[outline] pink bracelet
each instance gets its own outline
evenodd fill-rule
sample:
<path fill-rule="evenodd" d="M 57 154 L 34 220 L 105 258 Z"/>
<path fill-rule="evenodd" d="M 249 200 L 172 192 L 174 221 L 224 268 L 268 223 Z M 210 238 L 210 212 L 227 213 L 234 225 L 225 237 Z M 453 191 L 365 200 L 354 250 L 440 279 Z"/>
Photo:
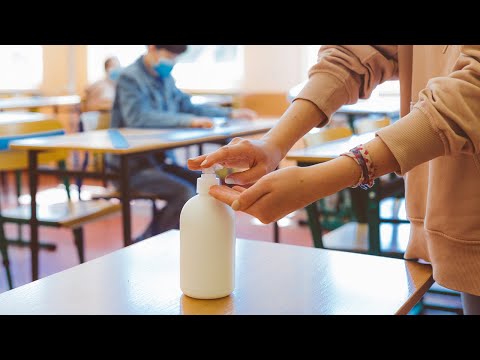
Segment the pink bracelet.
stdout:
<path fill-rule="evenodd" d="M 360 178 L 357 184 L 351 187 L 354 188 L 359 187 L 366 190 L 374 185 L 374 169 L 372 160 L 368 151 L 362 143 L 352 149 L 346 153 L 342 153 L 341 156 L 347 156 L 355 160 L 362 170 Z"/>

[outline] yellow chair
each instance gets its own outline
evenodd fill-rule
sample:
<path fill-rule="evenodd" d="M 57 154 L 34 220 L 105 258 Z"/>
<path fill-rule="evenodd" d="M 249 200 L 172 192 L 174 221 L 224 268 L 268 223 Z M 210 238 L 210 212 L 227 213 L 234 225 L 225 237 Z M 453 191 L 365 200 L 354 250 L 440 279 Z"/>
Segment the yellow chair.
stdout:
<path fill-rule="evenodd" d="M 84 262 L 83 225 L 88 222 L 98 219 L 103 216 L 111 214 L 120 210 L 121 205 L 104 200 L 72 201 L 70 197 L 68 181 L 65 188 L 67 192 L 68 201 L 51 204 L 38 204 L 37 215 L 40 226 L 65 227 L 72 229 L 75 243 L 77 249 L 80 262 Z M 53 119 L 28 122 L 0 123 L 0 171 L 25 171 L 28 166 L 27 152 L 10 150 L 7 145 L 14 140 L 24 138 L 49 136 L 63 134 L 64 130 L 58 121 Z M 30 204 L 19 205 L 0 210 L 0 248 L 10 288 L 13 287 L 9 265 L 7 249 L 7 241 L 3 227 L 3 223 L 29 224 L 30 218 Z M 61 168 L 65 168 L 65 163 L 68 153 L 64 151 L 41 152 L 37 162 L 42 165 L 49 165 L 56 162 Z M 35 265 L 32 260 L 32 267 Z"/>

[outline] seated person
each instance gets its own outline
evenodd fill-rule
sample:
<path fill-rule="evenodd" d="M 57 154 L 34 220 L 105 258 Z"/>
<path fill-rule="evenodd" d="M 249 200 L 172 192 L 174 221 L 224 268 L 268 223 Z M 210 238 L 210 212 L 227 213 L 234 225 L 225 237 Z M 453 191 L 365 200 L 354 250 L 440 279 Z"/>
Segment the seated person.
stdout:
<path fill-rule="evenodd" d="M 232 109 L 207 105 L 193 105 L 189 96 L 178 89 L 171 74 L 176 58 L 188 49 L 186 45 L 147 45 L 147 52 L 123 70 L 118 80 L 115 99 L 112 110 L 111 128 L 129 127 L 138 128 L 166 128 L 185 127 L 210 128 L 213 124 L 212 117 L 222 117 L 251 119 L 256 117 L 256 113 L 248 109 Z M 196 192 L 196 183 L 199 173 L 177 165 L 173 151 L 166 151 L 160 155 L 156 154 L 133 158 L 129 163 L 130 183 L 131 188 L 155 194 L 167 201 L 167 205 L 156 214 L 148 228 L 138 240 L 146 238 L 179 226 L 179 215 L 184 205 Z M 107 165 L 114 170 L 119 169 L 119 158 L 110 155 L 107 159 Z"/>
<path fill-rule="evenodd" d="M 85 111 L 107 111 L 111 110 L 115 95 L 116 84 L 121 70 L 122 70 L 120 63 L 117 57 L 110 57 L 105 60 L 104 66 L 105 70 L 105 78 L 97 81 L 91 85 L 86 90 Z"/>

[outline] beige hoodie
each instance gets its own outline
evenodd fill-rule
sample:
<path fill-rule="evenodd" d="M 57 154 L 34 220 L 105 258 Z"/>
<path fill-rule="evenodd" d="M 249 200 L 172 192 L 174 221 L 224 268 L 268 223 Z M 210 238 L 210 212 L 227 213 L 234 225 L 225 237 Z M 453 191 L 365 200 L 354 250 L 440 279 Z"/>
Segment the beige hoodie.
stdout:
<path fill-rule="evenodd" d="M 393 153 L 400 166 L 400 174 L 405 176 L 407 215 L 412 224 L 410 238 L 405 257 L 409 259 L 422 259 L 432 263 L 434 278 L 442 286 L 480 296 L 480 59 L 480 46 L 440 45 L 429 46 L 417 45 L 382 46 L 354 45 L 350 46 L 324 46 L 320 49 L 317 64 L 310 69 L 308 83 L 297 97 L 311 101 L 329 117 L 342 105 L 354 103 L 360 98 L 368 98 L 375 86 L 387 80 L 399 79 L 401 92 L 401 119 L 376 133 Z"/>

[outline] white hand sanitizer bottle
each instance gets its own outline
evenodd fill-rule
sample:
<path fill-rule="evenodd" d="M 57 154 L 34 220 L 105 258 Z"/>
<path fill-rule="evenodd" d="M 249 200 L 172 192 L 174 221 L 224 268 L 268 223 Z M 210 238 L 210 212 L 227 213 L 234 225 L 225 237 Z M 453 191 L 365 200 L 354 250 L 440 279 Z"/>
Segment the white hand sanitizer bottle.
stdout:
<path fill-rule="evenodd" d="M 197 195 L 190 199 L 184 206 L 180 215 L 180 288 L 185 295 L 199 299 L 213 299 L 227 296 L 233 292 L 235 277 L 235 221 L 234 212 L 231 207 L 217 200 L 207 193 L 212 185 L 221 184 L 213 169 L 214 168 L 204 169 L 202 176 L 197 179 Z"/>

